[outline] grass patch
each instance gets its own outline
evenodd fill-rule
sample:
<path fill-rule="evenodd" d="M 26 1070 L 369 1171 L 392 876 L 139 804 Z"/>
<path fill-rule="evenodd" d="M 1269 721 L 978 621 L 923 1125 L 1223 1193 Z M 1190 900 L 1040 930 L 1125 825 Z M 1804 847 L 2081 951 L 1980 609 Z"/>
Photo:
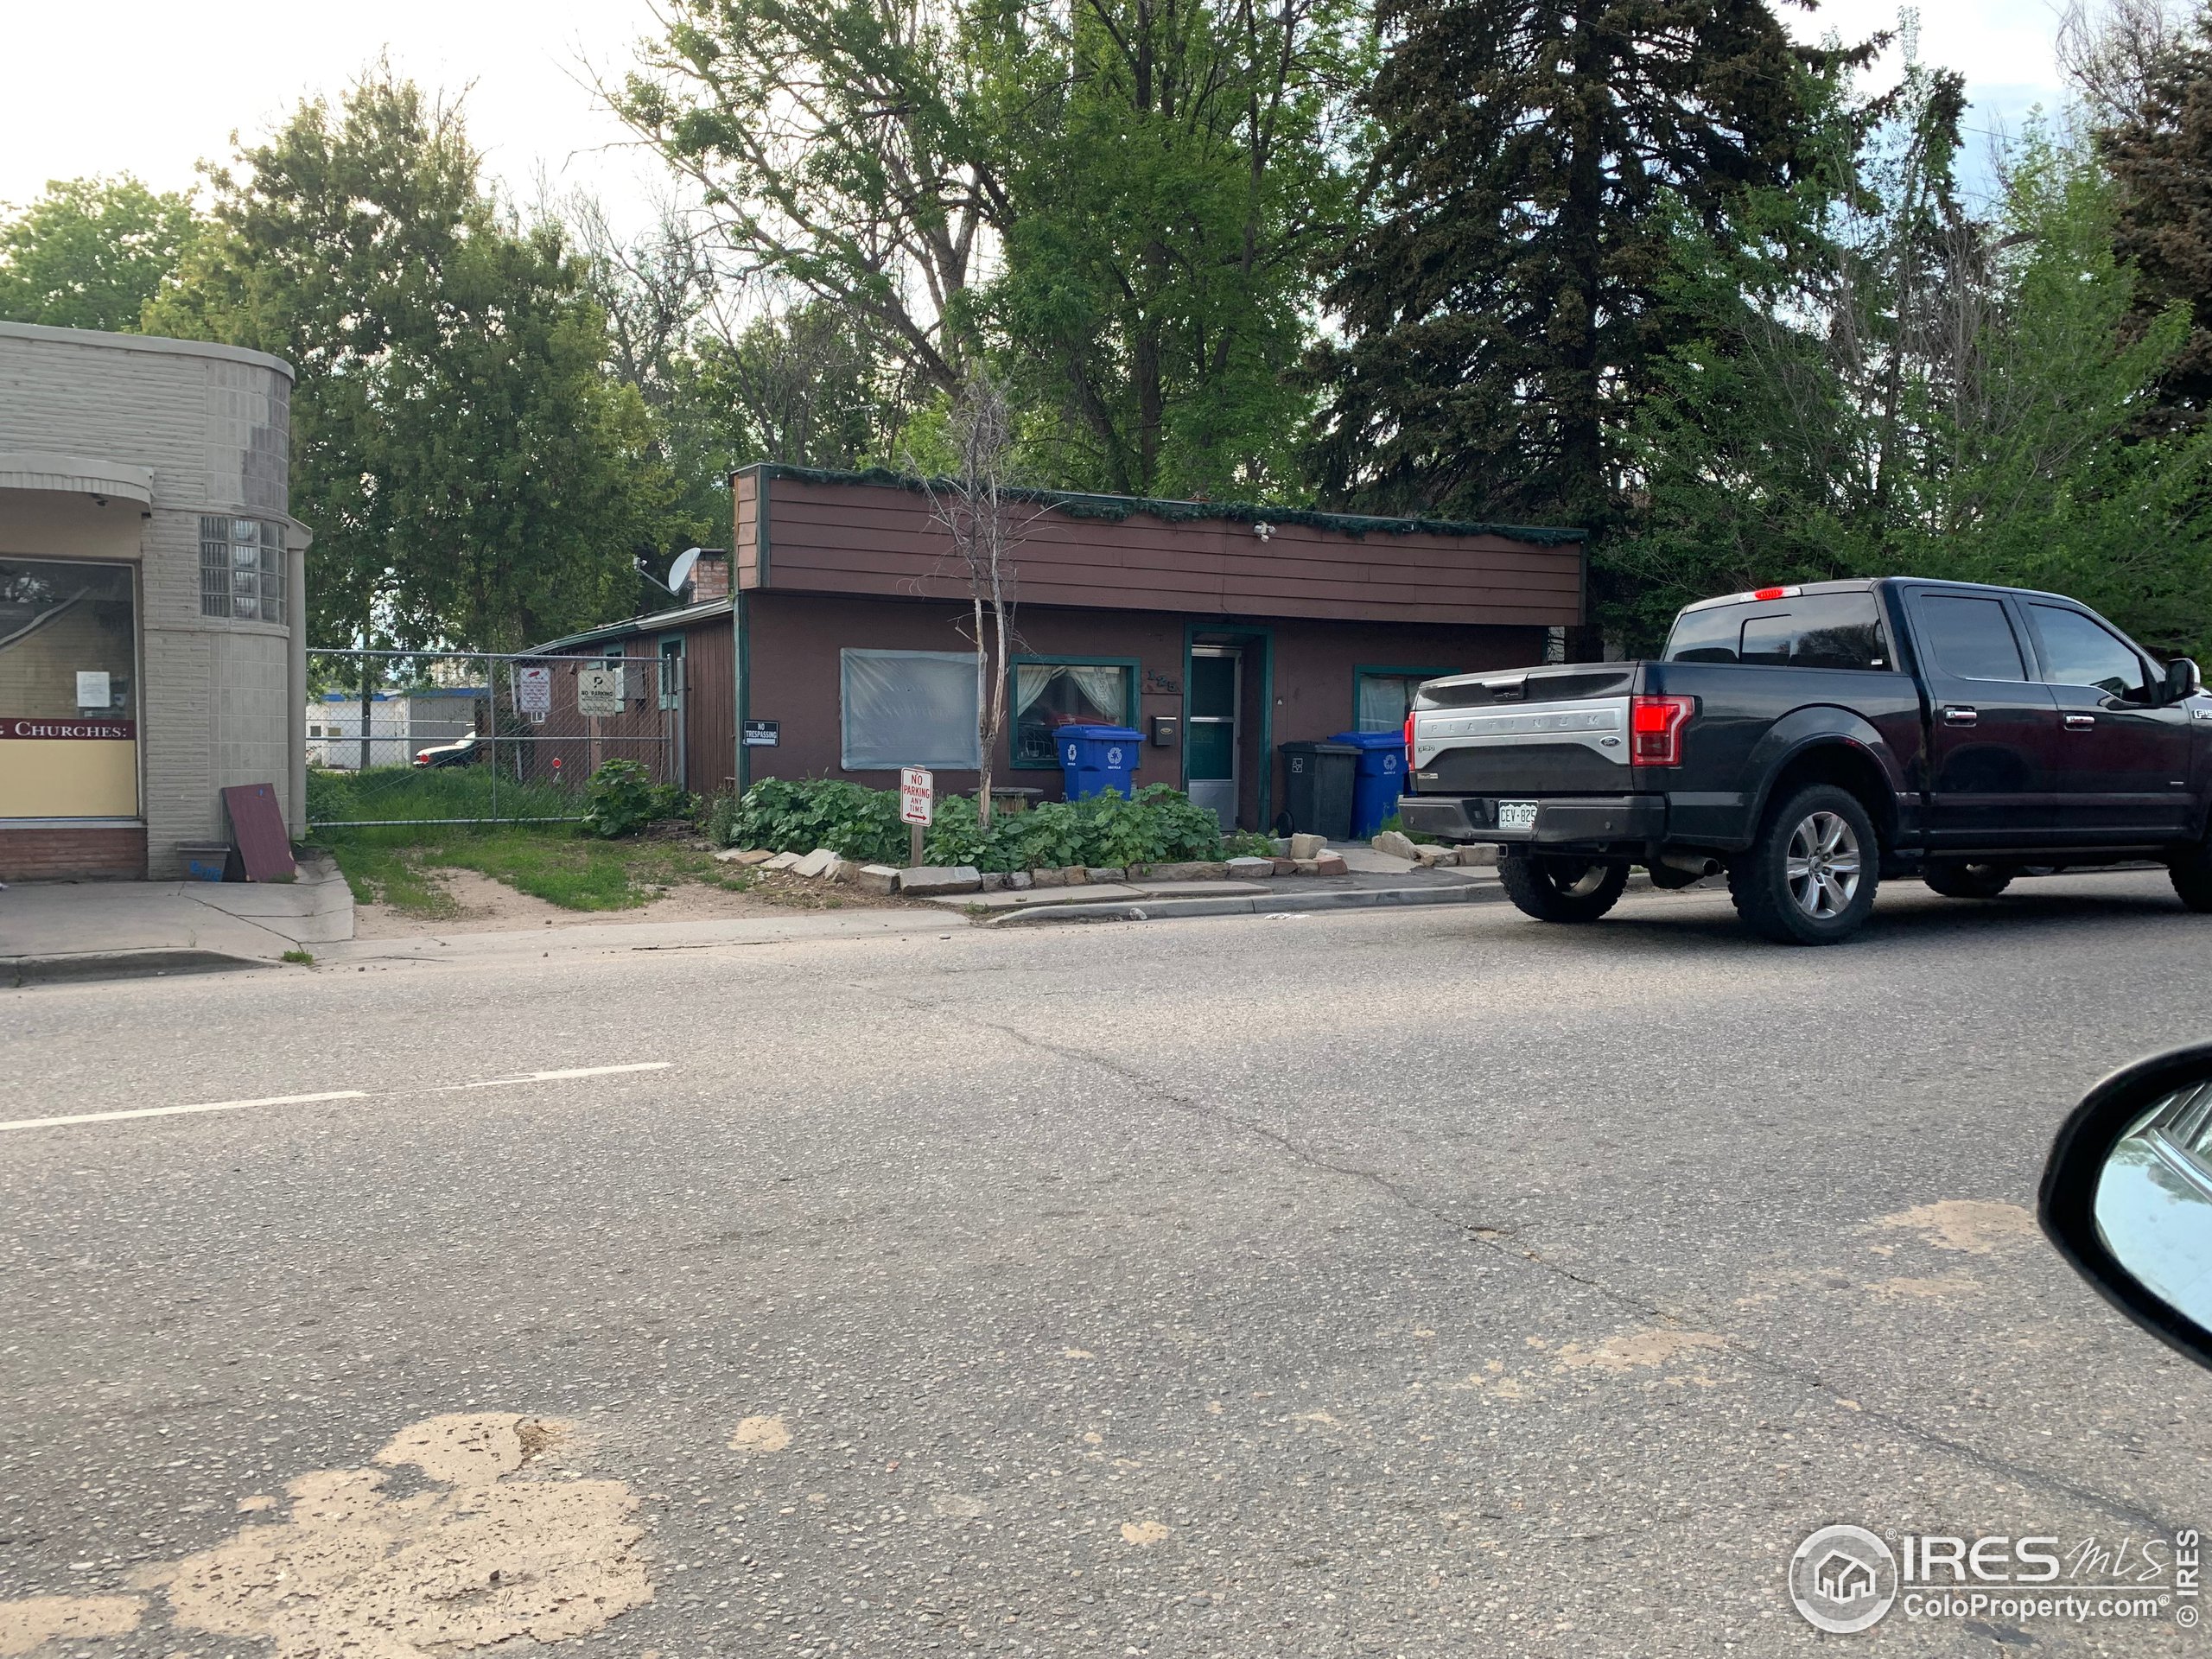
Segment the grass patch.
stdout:
<path fill-rule="evenodd" d="M 584 808 L 576 791 L 546 783 L 524 784 L 510 774 L 495 778 L 490 765 L 480 765 L 434 768 L 387 766 L 358 772 L 311 768 L 308 775 L 308 821 L 315 827 L 343 825 L 349 821 L 578 818 Z M 441 826 L 386 826 L 435 834 Z"/>
<path fill-rule="evenodd" d="M 300 965 L 313 965 L 315 959 L 310 952 L 302 949 L 295 949 L 283 951 L 279 959 L 287 963 Z"/>
<path fill-rule="evenodd" d="M 325 830 L 320 838 L 335 858 L 358 903 L 383 903 L 409 916 L 443 920 L 459 914 L 459 906 L 435 874 L 441 869 L 468 869 L 563 908 L 583 912 L 639 908 L 681 882 L 692 881 L 728 891 L 747 891 L 753 874 L 716 862 L 710 854 L 679 841 L 645 839 L 608 841 L 579 836 L 565 826 L 409 826 Z"/>

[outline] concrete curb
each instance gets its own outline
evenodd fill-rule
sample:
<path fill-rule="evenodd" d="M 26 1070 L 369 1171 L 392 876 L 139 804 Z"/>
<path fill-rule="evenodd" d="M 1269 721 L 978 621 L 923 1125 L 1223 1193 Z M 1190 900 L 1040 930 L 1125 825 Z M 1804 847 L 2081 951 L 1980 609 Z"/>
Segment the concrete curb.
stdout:
<path fill-rule="evenodd" d="M 1456 885 L 1398 888 L 1365 888 L 1314 893 L 1154 900 L 1127 903 L 1040 906 L 976 918 L 977 925 L 994 927 L 1051 923 L 1160 920 L 1224 915 L 1274 914 L 1353 909 L 1405 907 L 1490 902 L 1504 899 L 1503 890 L 1494 882 L 1468 881 Z"/>
<path fill-rule="evenodd" d="M 270 968 L 279 965 L 273 962 L 211 950 L 186 949 L 152 949 L 26 957 L 0 957 L 0 984 L 20 987 L 35 983 L 78 982 Z"/>

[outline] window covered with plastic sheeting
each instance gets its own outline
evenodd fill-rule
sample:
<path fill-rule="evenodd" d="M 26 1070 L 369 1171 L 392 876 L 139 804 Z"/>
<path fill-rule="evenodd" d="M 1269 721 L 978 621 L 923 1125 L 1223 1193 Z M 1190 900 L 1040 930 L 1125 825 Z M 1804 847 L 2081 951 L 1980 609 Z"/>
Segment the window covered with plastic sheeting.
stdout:
<path fill-rule="evenodd" d="M 841 652 L 841 764 L 846 770 L 889 770 L 906 766 L 976 771 L 981 764 L 978 731 L 977 658 L 974 653 L 851 649 Z"/>

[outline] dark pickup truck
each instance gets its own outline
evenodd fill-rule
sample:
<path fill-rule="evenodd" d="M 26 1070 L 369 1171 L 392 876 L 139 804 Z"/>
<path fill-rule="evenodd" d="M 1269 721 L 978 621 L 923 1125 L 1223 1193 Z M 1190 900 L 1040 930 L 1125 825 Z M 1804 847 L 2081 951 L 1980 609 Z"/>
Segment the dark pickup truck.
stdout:
<path fill-rule="evenodd" d="M 1916 874 L 1939 893 L 1993 898 L 2022 869 L 2162 860 L 2190 909 L 2212 912 L 2212 861 L 2206 837 L 2212 778 L 2212 707 L 2192 661 L 2160 666 L 2100 616 L 2063 595 L 1891 577 L 1764 588 L 1686 607 L 1658 661 L 1546 666 L 1442 678 L 1421 685 L 1408 721 L 1408 779 L 1400 812 L 1407 829 L 1452 842 L 1497 842 L 1504 888 L 1522 911 L 1548 922 L 1588 922 L 1606 913 L 1638 865 L 1665 887 L 1726 872 L 1740 918 L 1757 932 L 1783 942 L 1833 944 L 1864 925 L 1880 877 Z"/>

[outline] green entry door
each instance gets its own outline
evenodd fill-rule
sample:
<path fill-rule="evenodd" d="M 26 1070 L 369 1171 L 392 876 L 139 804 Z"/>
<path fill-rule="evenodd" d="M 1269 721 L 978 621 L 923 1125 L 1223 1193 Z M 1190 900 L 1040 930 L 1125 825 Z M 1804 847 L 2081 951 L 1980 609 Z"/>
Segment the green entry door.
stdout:
<path fill-rule="evenodd" d="M 1237 711 L 1240 701 L 1241 652 L 1234 646 L 1197 646 L 1192 648 L 1186 698 L 1185 757 L 1187 792 L 1194 803 L 1213 811 L 1225 831 L 1236 828 L 1239 780 L 1237 773 Z"/>

